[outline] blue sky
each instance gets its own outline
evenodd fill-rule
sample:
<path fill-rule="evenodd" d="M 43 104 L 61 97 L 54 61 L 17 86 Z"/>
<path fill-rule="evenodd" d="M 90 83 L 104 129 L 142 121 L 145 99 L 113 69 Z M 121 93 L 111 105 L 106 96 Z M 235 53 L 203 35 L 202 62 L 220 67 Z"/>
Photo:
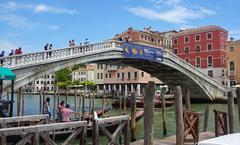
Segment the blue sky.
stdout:
<path fill-rule="evenodd" d="M 23 52 L 30 52 L 41 51 L 46 43 L 52 43 L 54 48 L 61 48 L 67 46 L 69 40 L 74 39 L 78 44 L 88 38 L 90 42 L 97 42 L 111 38 L 116 34 L 125 30 L 129 27 L 142 30 L 145 27 L 150 26 L 155 30 L 161 31 L 176 30 L 195 27 L 212 24 L 221 26 L 229 31 L 229 36 L 232 36 L 238 39 L 240 38 L 240 20 L 239 15 L 240 4 L 239 0 L 36 0 L 32 1 L 26 0 L 11 1 L 7 0 L 0 0 L 0 50 L 4 50 L 8 53 L 11 49 L 15 49 L 20 46 L 23 50 Z"/>

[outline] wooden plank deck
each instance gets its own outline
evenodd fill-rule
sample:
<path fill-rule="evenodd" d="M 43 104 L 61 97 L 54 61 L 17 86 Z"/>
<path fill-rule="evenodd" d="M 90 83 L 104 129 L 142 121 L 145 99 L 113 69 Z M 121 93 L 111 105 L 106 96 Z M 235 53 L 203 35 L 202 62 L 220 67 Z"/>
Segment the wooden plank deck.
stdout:
<path fill-rule="evenodd" d="M 154 145 L 176 145 L 176 137 L 175 135 L 173 136 L 167 137 L 163 139 L 160 139 L 154 140 Z M 203 140 L 215 137 L 215 133 L 213 132 L 202 132 L 204 133 L 200 133 L 199 136 L 200 141 Z M 131 145 L 142 145 L 144 144 L 143 140 L 138 140 L 140 141 L 132 142 Z M 185 143 L 185 145 L 195 145 L 192 143 Z"/>

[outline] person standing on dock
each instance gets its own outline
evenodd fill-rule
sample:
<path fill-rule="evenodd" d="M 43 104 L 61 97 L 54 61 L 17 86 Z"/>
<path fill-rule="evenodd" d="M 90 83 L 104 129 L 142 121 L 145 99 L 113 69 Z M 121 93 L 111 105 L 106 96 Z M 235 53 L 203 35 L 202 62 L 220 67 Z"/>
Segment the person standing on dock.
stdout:
<path fill-rule="evenodd" d="M 72 111 L 70 108 L 70 105 L 68 104 L 66 104 L 66 108 L 64 108 L 61 110 L 62 122 L 69 122 L 70 120 L 70 115 L 73 114 L 81 115 L 81 113 Z"/>
<path fill-rule="evenodd" d="M 63 101 L 61 101 L 58 107 L 58 121 L 61 122 L 62 122 L 62 114 L 61 113 L 63 108 L 64 110 L 65 106 L 64 104 L 66 103 Z"/>
<path fill-rule="evenodd" d="M 43 114 L 48 114 L 49 116 L 49 120 L 51 117 L 50 104 L 50 99 L 51 98 L 47 97 L 44 103 L 43 108 Z"/>

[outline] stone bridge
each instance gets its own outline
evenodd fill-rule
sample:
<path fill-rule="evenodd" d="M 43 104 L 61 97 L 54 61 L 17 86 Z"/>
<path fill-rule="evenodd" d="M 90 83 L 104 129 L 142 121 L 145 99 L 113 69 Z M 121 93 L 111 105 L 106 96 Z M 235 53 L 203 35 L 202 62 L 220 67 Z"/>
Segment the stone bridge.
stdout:
<path fill-rule="evenodd" d="M 180 85 L 185 88 L 189 88 L 191 90 L 191 97 L 196 98 L 210 99 L 212 100 L 225 98 L 227 93 L 231 88 L 224 86 L 198 69 L 183 60 L 174 54 L 164 49 L 134 44 L 115 41 L 107 41 L 105 42 L 58 49 L 12 56 L 4 57 L 3 60 L 3 66 L 12 69 L 17 75 L 14 88 L 16 89 L 24 85 L 37 79 L 46 74 L 52 73 L 64 68 L 83 63 L 101 63 L 117 65 L 128 65 L 142 70 L 151 74 L 170 86 Z M 5 83 L 3 88 L 5 92 L 10 88 L 10 83 Z"/>

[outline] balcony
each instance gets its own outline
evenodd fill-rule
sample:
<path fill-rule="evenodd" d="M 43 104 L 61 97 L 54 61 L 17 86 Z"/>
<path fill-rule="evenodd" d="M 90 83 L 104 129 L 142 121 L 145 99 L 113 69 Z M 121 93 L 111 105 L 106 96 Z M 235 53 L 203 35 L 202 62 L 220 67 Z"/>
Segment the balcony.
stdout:
<path fill-rule="evenodd" d="M 108 66 L 107 65 L 106 70 L 110 72 L 114 72 L 118 70 L 118 66 L 114 65 L 110 66 Z"/>

